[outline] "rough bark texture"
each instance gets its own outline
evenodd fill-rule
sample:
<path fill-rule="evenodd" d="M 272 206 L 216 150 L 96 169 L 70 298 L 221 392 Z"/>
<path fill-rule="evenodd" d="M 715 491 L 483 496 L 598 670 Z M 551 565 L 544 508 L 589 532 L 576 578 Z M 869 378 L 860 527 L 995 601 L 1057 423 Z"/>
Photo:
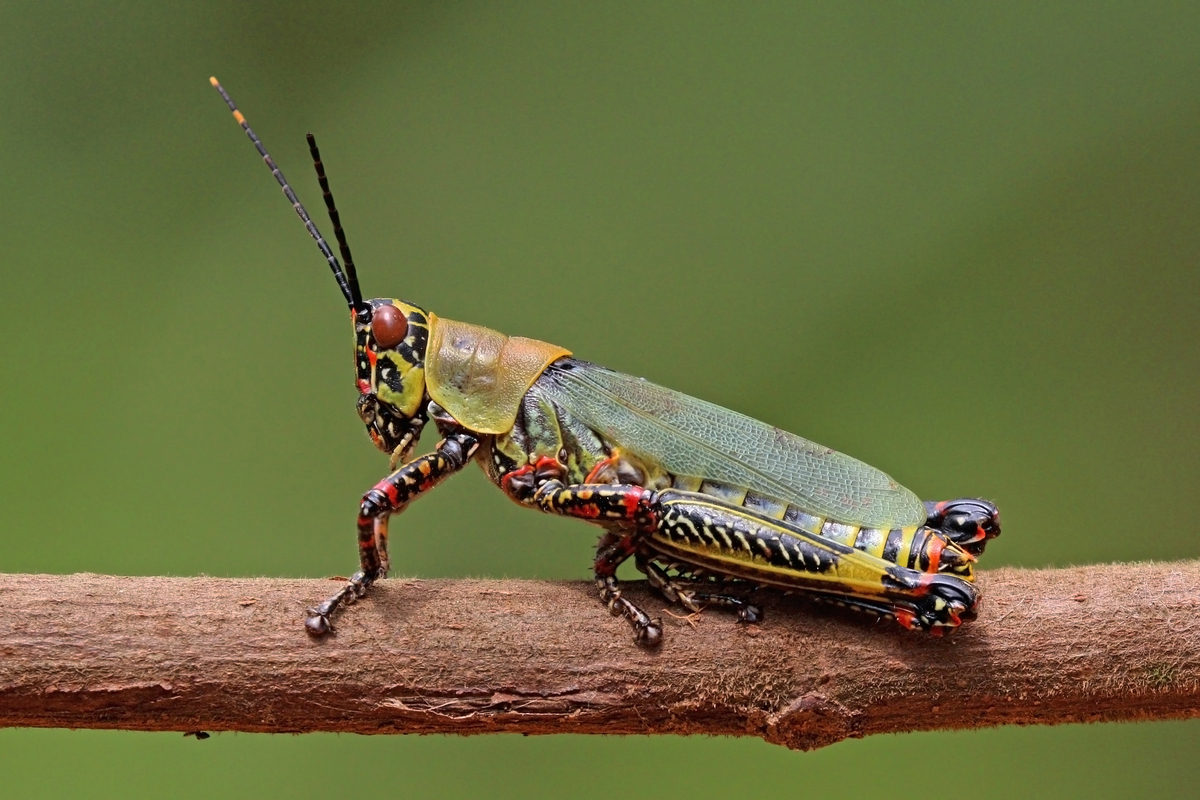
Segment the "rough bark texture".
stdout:
<path fill-rule="evenodd" d="M 341 614 L 336 635 L 315 641 L 303 633 L 303 609 L 328 593 L 334 584 L 317 580 L 126 578 L 102 576 L 0 575 L 0 726 L 47 726 L 185 731 L 353 732 L 692 733 L 759 736 L 792 748 L 812 748 L 873 733 L 999 725 L 1200 716 L 1200 562 L 1033 570 L 1004 569 L 982 574 L 985 597 L 980 620 L 939 639 L 791 598 L 764 597 L 765 621 L 741 627 L 728 615 L 711 610 L 692 622 L 674 618 L 642 586 L 628 586 L 628 595 L 665 620 L 665 644 L 655 653 L 636 648 L 625 621 L 607 616 L 590 584 L 519 581 L 391 579 L 375 587 L 370 598 Z"/>

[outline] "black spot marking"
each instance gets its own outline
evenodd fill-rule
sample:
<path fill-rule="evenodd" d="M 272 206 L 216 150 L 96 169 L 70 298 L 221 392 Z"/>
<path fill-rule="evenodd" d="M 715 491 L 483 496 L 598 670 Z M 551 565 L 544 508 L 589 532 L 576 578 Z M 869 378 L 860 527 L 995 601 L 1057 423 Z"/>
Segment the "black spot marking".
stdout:
<path fill-rule="evenodd" d="M 903 531 L 900 529 L 892 529 L 889 533 L 882 552 L 881 557 L 885 560 L 895 563 L 899 553 L 903 538 Z"/>

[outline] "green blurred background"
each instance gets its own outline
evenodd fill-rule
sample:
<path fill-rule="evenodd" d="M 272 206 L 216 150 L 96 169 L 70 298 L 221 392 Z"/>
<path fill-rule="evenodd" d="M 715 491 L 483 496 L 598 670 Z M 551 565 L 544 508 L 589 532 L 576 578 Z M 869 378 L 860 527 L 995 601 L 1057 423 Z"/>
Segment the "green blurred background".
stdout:
<path fill-rule="evenodd" d="M 219 76 L 314 212 L 320 205 L 302 134 L 318 134 L 368 295 L 399 295 L 444 315 L 563 344 L 581 356 L 735 408 L 877 464 L 925 497 L 988 495 L 1003 507 L 1005 532 L 983 564 L 1035 566 L 1197 557 L 1200 241 L 1200 5 L 1183 3 L 829 4 L 293 3 L 86 2 L 0 6 L 0 202 L 7 231 L 0 286 L 0 571 L 318 577 L 353 569 L 356 500 L 386 469 L 357 422 L 346 309 L 324 263 L 206 79 Z M 1164 723 L 924 734 L 851 741 L 814 753 L 793 753 L 752 740 L 218 735 L 202 743 L 173 734 L 0 730 L 0 793 L 9 796 L 329 796 L 341 790 L 392 796 L 598 797 L 668 789 L 692 797 L 967 792 L 976 797 L 1192 797 L 1200 777 L 1200 724 Z M 473 470 L 416 505 L 393 526 L 397 574 L 582 578 L 588 574 L 592 529 L 518 510 Z M 413 528 L 438 530 L 445 547 L 404 537 Z"/>

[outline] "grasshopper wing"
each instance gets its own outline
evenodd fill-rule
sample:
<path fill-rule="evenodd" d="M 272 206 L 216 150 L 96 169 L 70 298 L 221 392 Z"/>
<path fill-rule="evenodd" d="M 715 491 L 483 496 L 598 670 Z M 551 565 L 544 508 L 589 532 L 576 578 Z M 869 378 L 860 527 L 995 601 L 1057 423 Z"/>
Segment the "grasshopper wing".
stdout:
<path fill-rule="evenodd" d="M 853 458 L 744 415 L 637 378 L 575 359 L 563 359 L 549 367 L 538 382 L 563 409 L 625 450 L 672 473 L 742 487 L 797 506 L 811 514 L 858 526 L 885 529 L 923 524 L 928 516 L 919 498 L 883 472 Z"/>

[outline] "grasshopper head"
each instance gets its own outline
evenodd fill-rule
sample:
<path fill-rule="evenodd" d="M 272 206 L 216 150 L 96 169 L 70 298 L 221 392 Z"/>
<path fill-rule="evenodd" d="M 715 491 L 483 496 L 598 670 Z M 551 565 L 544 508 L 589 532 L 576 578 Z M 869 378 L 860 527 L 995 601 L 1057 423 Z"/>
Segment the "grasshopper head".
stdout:
<path fill-rule="evenodd" d="M 378 448 L 402 460 L 416 442 L 427 419 L 424 368 L 429 326 L 427 313 L 418 307 L 393 299 L 373 299 L 364 302 L 352 313 L 355 335 L 356 383 L 360 393 L 357 409 L 372 440 Z"/>

